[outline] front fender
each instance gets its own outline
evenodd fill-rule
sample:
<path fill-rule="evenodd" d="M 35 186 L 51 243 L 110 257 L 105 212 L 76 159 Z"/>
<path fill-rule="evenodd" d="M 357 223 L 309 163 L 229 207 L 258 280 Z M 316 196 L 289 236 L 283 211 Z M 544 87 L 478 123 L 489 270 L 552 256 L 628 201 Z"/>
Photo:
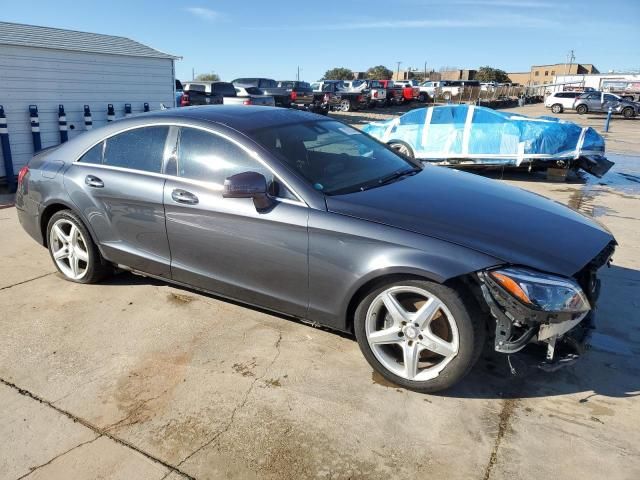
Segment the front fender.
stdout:
<path fill-rule="evenodd" d="M 468 248 L 430 237 L 351 217 L 324 212 L 312 211 L 309 220 L 309 301 L 308 320 L 346 331 L 350 323 L 347 315 L 351 299 L 376 280 L 389 275 L 417 276 L 441 283 L 459 276 L 502 264 L 500 260 Z"/>

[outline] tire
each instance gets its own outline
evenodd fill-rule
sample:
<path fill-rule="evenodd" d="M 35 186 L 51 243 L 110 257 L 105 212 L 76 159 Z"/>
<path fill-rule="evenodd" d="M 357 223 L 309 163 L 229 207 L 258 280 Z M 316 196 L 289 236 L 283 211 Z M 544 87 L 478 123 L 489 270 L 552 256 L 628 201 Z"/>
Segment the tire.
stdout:
<path fill-rule="evenodd" d="M 576 107 L 576 112 L 581 115 L 586 114 L 588 111 L 588 109 L 586 105 L 582 104 Z"/>
<path fill-rule="evenodd" d="M 418 100 L 423 103 L 426 103 L 428 99 L 428 95 L 424 92 L 421 92 L 419 95 Z"/>
<path fill-rule="evenodd" d="M 452 97 L 452 93 L 448 91 L 447 91 L 442 94 L 443 99 L 448 102 L 449 101 L 450 101 Z"/>
<path fill-rule="evenodd" d="M 407 144 L 403 142 L 397 141 L 392 141 L 388 143 L 391 148 L 400 154 L 412 159 L 415 158 L 414 153 L 411 147 Z"/>
<path fill-rule="evenodd" d="M 353 105 L 351 101 L 352 100 L 345 99 L 340 102 L 340 110 L 344 112 L 349 112 L 354 110 Z"/>
<path fill-rule="evenodd" d="M 476 320 L 483 318 L 476 304 L 464 294 L 450 287 L 425 280 L 406 279 L 380 285 L 371 291 L 360 303 L 355 311 L 354 326 L 355 334 L 361 351 L 371 366 L 386 379 L 407 389 L 423 393 L 435 392 L 449 388 L 460 381 L 471 369 L 479 357 L 483 347 L 486 333 L 484 323 Z M 421 298 L 427 299 L 433 307 L 430 314 L 424 313 L 425 317 L 420 318 L 420 312 L 429 312 L 428 303 L 414 303 Z M 397 309 L 388 309 L 387 304 L 396 305 Z M 393 318 L 389 311 L 395 311 Z M 424 327 L 415 327 L 421 323 Z"/>
<path fill-rule="evenodd" d="M 625 119 L 630 119 L 634 117 L 635 117 L 635 112 L 633 108 L 629 107 L 625 107 L 622 112 Z"/>
<path fill-rule="evenodd" d="M 551 111 L 556 114 L 564 113 L 563 112 L 563 108 L 561 104 L 553 104 L 551 108 Z"/>
<path fill-rule="evenodd" d="M 88 230 L 78 215 L 70 210 L 62 210 L 55 213 L 50 219 L 47 226 L 47 244 L 50 255 L 55 266 L 65 279 L 73 282 L 85 284 L 95 283 L 101 280 L 113 271 L 110 265 L 103 259 Z"/>

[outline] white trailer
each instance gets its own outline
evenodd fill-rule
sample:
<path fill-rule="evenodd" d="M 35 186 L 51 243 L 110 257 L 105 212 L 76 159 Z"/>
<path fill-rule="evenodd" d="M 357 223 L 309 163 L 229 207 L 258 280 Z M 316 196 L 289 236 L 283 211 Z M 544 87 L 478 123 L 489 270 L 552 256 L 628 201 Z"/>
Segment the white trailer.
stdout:
<path fill-rule="evenodd" d="M 125 105 L 129 105 L 133 114 L 143 112 L 146 103 L 149 110 L 175 106 L 175 83 L 174 62 L 178 57 L 158 51 L 132 40 L 122 37 L 19 24 L 0 22 L 0 106 L 4 107 L 14 174 L 29 161 L 34 152 L 29 106 L 36 105 L 39 116 L 39 130 L 42 148 L 60 144 L 59 105 L 65 109 L 68 138 L 71 138 L 85 131 L 85 105 L 89 106 L 93 127 L 107 123 L 107 105 L 113 105 L 115 119 L 125 115 Z M 6 181 L 5 160 L 0 150 L 0 180 Z"/>

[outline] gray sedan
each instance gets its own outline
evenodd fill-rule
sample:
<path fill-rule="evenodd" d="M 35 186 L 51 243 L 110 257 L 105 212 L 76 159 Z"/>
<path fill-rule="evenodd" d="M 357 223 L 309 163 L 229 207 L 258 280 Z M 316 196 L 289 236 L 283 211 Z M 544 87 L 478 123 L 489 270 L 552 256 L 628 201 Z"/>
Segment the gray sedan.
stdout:
<path fill-rule="evenodd" d="M 20 173 L 16 203 L 22 227 L 48 250 L 61 276 L 73 282 L 94 284 L 118 268 L 198 289 L 355 335 L 366 360 L 387 379 L 412 390 L 427 392 L 449 388 L 472 369 L 489 334 L 496 350 L 505 354 L 542 347 L 541 363 L 551 369 L 578 354 L 569 347 L 579 345 L 592 322 L 592 313 L 598 293 L 597 269 L 608 262 L 616 243 L 610 233 L 588 218 L 544 198 L 484 178 L 407 159 L 360 131 L 326 117 L 299 111 L 266 107 L 214 106 L 154 112 L 113 122 L 36 155 Z"/>

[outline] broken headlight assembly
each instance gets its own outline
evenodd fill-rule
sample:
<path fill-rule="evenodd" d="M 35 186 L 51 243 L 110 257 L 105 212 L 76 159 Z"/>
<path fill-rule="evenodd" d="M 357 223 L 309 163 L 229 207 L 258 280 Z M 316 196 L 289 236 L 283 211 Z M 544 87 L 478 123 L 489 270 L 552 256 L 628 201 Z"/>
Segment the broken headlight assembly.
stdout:
<path fill-rule="evenodd" d="M 580 286 L 574 281 L 570 279 L 546 274 L 526 269 L 514 267 L 489 271 L 488 275 L 513 297 L 532 308 L 549 312 L 559 312 L 582 313 L 588 312 L 591 308 L 590 304 Z"/>
<path fill-rule="evenodd" d="M 544 273 L 521 267 L 507 267 L 479 272 L 482 293 L 496 322 L 495 341 L 496 351 L 508 354 L 518 352 L 532 341 L 548 343 L 547 360 L 552 360 L 556 340 L 561 337 L 584 319 L 591 310 L 590 302 L 578 283 L 572 279 Z"/>

